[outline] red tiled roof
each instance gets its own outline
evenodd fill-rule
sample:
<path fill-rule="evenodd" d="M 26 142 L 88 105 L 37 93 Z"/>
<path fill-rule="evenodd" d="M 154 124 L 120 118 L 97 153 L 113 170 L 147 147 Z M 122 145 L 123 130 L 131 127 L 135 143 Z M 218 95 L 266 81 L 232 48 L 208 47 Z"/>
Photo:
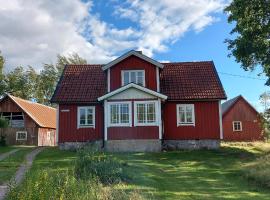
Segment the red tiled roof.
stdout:
<path fill-rule="evenodd" d="M 164 63 L 164 68 L 161 74 L 160 82 L 161 92 L 162 93 L 168 96 L 168 100 L 185 100 L 208 99 L 226 99 L 226 95 L 219 78 L 214 65 L 213 61 L 206 61 L 202 62 L 188 62 L 168 63 Z"/>
<path fill-rule="evenodd" d="M 169 100 L 185 100 L 208 99 L 226 99 L 226 95 L 220 81 L 214 66 L 213 62 L 204 62 L 164 63 L 164 68 L 161 72 L 161 77 L 160 81 L 161 93 L 167 95 Z M 97 98 L 107 93 L 107 81 L 105 72 L 101 69 L 103 65 L 68 65 L 64 71 L 51 101 L 61 103 L 74 103 L 97 102 Z"/>
<path fill-rule="evenodd" d="M 102 69 L 102 65 L 67 65 L 64 71 L 56 89 L 55 93 L 52 98 L 51 102 L 71 102 L 75 103 L 92 102 L 97 102 L 97 98 L 105 94 L 107 85 L 106 75 Z"/>
<path fill-rule="evenodd" d="M 56 114 L 56 109 L 51 107 L 47 106 L 37 103 L 29 101 L 7 94 L 7 97 L 11 98 L 25 113 L 37 123 L 40 127 L 51 128 L 56 128 L 56 118 L 57 112 Z"/>

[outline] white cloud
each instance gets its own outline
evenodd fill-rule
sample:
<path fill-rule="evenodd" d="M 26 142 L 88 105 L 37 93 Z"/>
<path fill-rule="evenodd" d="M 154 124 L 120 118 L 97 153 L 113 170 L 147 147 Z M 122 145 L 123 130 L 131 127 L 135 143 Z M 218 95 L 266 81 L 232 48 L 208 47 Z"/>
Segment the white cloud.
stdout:
<path fill-rule="evenodd" d="M 7 60 L 6 67 L 10 69 L 18 65 L 40 67 L 42 63 L 54 62 L 57 54 L 68 54 L 72 52 L 77 52 L 91 63 L 103 63 L 109 61 L 121 52 L 131 49 L 140 49 L 146 54 L 150 56 L 157 52 L 167 51 L 168 47 L 181 38 L 187 31 L 192 30 L 197 32 L 202 30 L 216 20 L 213 14 L 221 11 L 224 6 L 224 0 L 192 0 L 188 1 L 184 0 L 132 0 L 120 1 L 114 0 L 110 3 L 116 9 L 112 16 L 118 18 L 124 18 L 137 25 L 133 27 L 117 28 L 117 21 L 113 24 L 101 20 L 98 14 L 93 14 L 93 2 L 89 1 L 85 3 L 79 0 L 52 0 L 48 1 L 44 0 L 0 0 L 0 48 Z"/>

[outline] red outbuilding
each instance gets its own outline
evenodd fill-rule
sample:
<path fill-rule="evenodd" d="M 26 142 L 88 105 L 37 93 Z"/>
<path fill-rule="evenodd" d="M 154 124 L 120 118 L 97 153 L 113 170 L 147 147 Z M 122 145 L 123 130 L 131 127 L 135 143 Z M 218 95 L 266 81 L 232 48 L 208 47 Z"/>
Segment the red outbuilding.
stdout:
<path fill-rule="evenodd" d="M 245 100 L 241 95 L 229 100 L 222 104 L 223 125 L 224 139 L 226 141 L 252 141 L 263 140 L 263 128 L 260 120 L 260 116 L 256 109 L 246 100 Z"/>
<path fill-rule="evenodd" d="M 67 65 L 57 86 L 51 101 L 58 104 L 58 132 L 57 137 L 60 148 L 67 148 L 91 142 L 98 144 L 111 151 L 160 151 L 163 147 L 168 149 L 187 148 L 218 148 L 222 135 L 221 100 L 227 98 L 212 61 L 192 62 L 161 63 L 146 56 L 139 51 L 132 50 L 106 64 L 92 65 Z"/>

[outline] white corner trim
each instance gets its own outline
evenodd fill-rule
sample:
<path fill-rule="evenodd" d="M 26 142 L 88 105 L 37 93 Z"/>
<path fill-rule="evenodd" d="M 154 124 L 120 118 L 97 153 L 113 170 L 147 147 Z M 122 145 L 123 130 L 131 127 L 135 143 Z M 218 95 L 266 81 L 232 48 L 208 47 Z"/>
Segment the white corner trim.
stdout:
<path fill-rule="evenodd" d="M 157 88 L 157 92 L 160 92 L 160 82 L 159 69 L 160 68 L 156 67 L 156 80 Z"/>
<path fill-rule="evenodd" d="M 56 116 L 57 114 L 56 119 L 56 144 L 58 144 L 59 138 L 59 104 L 57 104 L 57 111 Z"/>
<path fill-rule="evenodd" d="M 158 101 L 134 101 L 134 126 L 159 126 L 159 114 L 160 114 L 158 105 Z M 151 123 L 139 123 L 137 117 L 137 104 L 148 104 L 150 103 L 154 103 L 155 107 L 155 117 L 156 121 Z"/>
<path fill-rule="evenodd" d="M 132 102 L 128 102 L 124 101 L 125 102 L 108 102 L 107 105 L 107 111 L 109 111 L 105 113 L 107 116 L 108 121 L 107 124 L 108 127 L 132 127 Z M 110 108 L 111 105 L 119 105 L 122 104 L 128 104 L 129 112 L 129 123 L 120 123 L 114 124 L 110 122 L 111 117 Z M 119 114 L 120 116 L 120 111 Z"/>
<path fill-rule="evenodd" d="M 195 108 L 194 104 L 177 104 L 176 107 L 177 123 L 176 121 L 177 125 L 177 127 L 182 126 L 195 126 Z M 191 106 L 192 108 L 192 119 L 193 123 L 182 123 L 180 122 L 179 107 L 181 106 Z"/>
<path fill-rule="evenodd" d="M 162 139 L 162 126 L 161 111 L 161 101 L 162 100 L 158 99 L 158 110 L 157 114 L 158 118 L 159 132 L 159 139 Z"/>
<path fill-rule="evenodd" d="M 107 74 L 107 92 L 110 92 L 110 69 L 108 69 Z"/>
<path fill-rule="evenodd" d="M 86 128 L 95 128 L 95 106 L 78 106 L 77 109 L 77 129 Z M 81 126 L 80 125 L 80 114 L 79 112 L 80 108 L 90 109 L 88 108 L 92 109 L 93 113 L 93 125 Z"/>
<path fill-rule="evenodd" d="M 107 109 L 107 100 L 105 100 L 104 103 L 104 140 L 107 141 L 107 131 L 108 131 L 107 129 L 108 125 L 107 127 L 108 121 L 107 112 L 108 114 Z"/>
<path fill-rule="evenodd" d="M 146 56 L 134 50 L 132 50 L 128 52 L 119 57 L 112 61 L 102 67 L 103 70 L 109 69 L 109 68 L 125 59 L 126 58 L 132 55 L 136 56 L 137 57 L 141 58 L 141 59 L 153 64 L 154 65 L 158 67 L 163 68 L 164 66 L 164 65 L 155 60 L 153 60 L 153 59 Z"/>
<path fill-rule="evenodd" d="M 157 97 L 162 98 L 160 99 L 166 100 L 167 98 L 167 96 L 154 91 L 149 89 L 133 83 L 129 83 L 131 84 L 128 84 L 111 92 L 104 95 L 98 98 L 98 101 L 101 101 L 106 99 L 127 89 L 132 88 L 132 87 L 145 92 Z"/>
<path fill-rule="evenodd" d="M 219 105 L 219 119 L 220 133 L 220 139 L 223 139 L 223 124 L 222 120 L 223 122 L 222 117 L 222 111 L 221 102 L 220 99 L 218 103 Z"/>

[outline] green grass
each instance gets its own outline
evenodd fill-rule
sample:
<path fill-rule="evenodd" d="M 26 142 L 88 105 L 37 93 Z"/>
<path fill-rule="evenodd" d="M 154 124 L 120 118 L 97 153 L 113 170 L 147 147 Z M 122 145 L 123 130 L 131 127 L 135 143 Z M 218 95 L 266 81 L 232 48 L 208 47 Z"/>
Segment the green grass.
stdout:
<path fill-rule="evenodd" d="M 0 146 L 0 155 L 4 153 L 8 152 L 16 148 L 17 147 L 11 146 L 3 146 L 5 147 Z"/>
<path fill-rule="evenodd" d="M 0 161 L 0 184 L 1 184 L 10 180 L 15 174 L 20 165 L 24 160 L 27 153 L 28 153 L 33 149 L 31 148 L 22 148 L 18 147 L 19 149 L 18 151 L 4 159 L 5 160 Z"/>
<path fill-rule="evenodd" d="M 172 152 L 152 153 L 127 153 L 109 154 L 126 163 L 124 169 L 130 178 L 127 183 L 117 186 L 119 189 L 128 191 L 137 190 L 147 197 L 151 196 L 151 199 L 246 199 L 269 199 L 270 195 L 270 189 L 259 184 L 246 176 L 247 166 L 261 157 L 267 155 L 270 150 L 270 145 L 247 145 L 246 143 L 238 144 L 226 144 L 219 150 L 201 150 Z M 31 172 L 34 174 L 41 170 L 53 170 L 58 173 L 74 167 L 74 160 L 76 155 L 74 152 L 62 151 L 55 148 L 49 148 L 38 155 L 29 174 L 31 180 Z"/>

